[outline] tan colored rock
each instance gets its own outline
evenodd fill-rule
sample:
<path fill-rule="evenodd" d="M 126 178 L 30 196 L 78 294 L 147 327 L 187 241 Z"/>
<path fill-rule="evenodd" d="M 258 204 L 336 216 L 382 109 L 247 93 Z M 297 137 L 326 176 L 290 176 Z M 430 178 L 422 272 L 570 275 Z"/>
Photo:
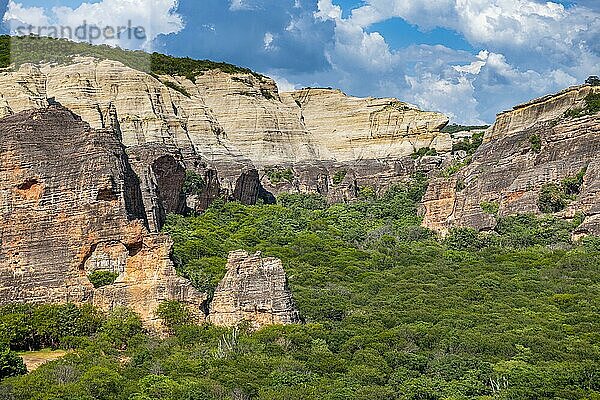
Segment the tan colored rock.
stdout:
<path fill-rule="evenodd" d="M 181 152 L 187 168 L 196 170 L 202 162 L 220 171 L 220 185 L 231 194 L 234 190 L 239 170 L 252 166 L 251 161 L 242 155 L 228 139 L 224 131 L 204 102 L 191 87 L 191 98 L 167 86 L 162 81 L 179 82 L 174 78 L 161 76 L 159 80 L 148 74 L 129 68 L 118 62 L 88 58 L 78 58 L 74 64 L 36 66 L 28 64 L 21 66 L 17 72 L 0 73 L 0 110 L 6 115 L 34 108 L 46 107 L 50 98 L 78 114 L 95 129 L 110 128 L 118 132 L 123 144 L 128 147 L 153 143 Z"/>
<path fill-rule="evenodd" d="M 415 107 L 394 99 L 359 98 L 348 96 L 339 90 L 321 89 L 306 89 L 295 92 L 282 94 L 283 101 L 288 104 L 296 104 L 300 107 L 301 119 L 311 133 L 313 145 L 322 151 L 322 158 L 345 162 L 370 159 L 379 160 L 409 156 L 417 150 L 426 147 L 434 148 L 440 152 L 451 151 L 452 143 L 450 135 L 439 132 L 448 122 L 448 118 L 439 113 L 420 111 Z"/>
<path fill-rule="evenodd" d="M 168 237 L 148 232 L 148 211 L 144 206 L 141 183 L 130 166 L 124 149 L 112 130 L 94 130 L 65 108 L 52 106 L 48 108 L 22 112 L 0 120 L 0 303 L 26 302 L 31 303 L 94 303 L 106 309 L 119 305 L 125 305 L 139 312 L 147 326 L 156 324 L 155 310 L 160 301 L 168 299 L 180 300 L 187 304 L 199 320 L 203 319 L 203 309 L 206 295 L 193 289 L 189 282 L 177 276 L 170 258 L 171 242 Z M 94 288 L 87 276 L 97 270 L 118 273 L 116 284 L 99 289 Z M 158 183 L 157 171 L 153 168 L 152 175 Z"/>
<path fill-rule="evenodd" d="M 562 117 L 569 110 L 584 107 L 584 100 L 587 95 L 591 93 L 600 93 L 600 86 L 582 85 L 580 86 L 574 86 L 555 94 L 545 96 L 514 107 L 512 110 L 503 112 L 498 115 L 495 124 L 489 128 L 484 137 L 485 142 L 525 130 L 541 123 L 556 120 Z"/>
<path fill-rule="evenodd" d="M 286 275 L 281 260 L 274 258 L 263 258 L 260 253 L 250 255 L 244 251 L 237 251 L 229 254 L 226 275 L 219 284 L 210 305 L 209 321 L 216 325 L 221 326 L 233 327 L 245 321 L 250 323 L 253 328 L 259 328 L 266 325 L 299 323 L 300 319 L 287 283 Z"/>
<path fill-rule="evenodd" d="M 312 136 L 298 117 L 297 105 L 281 103 L 275 82 L 271 79 L 250 74 L 229 74 L 216 70 L 206 72 L 196 78 L 195 84 L 199 93 L 224 129 L 228 138 L 238 149 L 258 166 L 272 164 L 321 159 L 318 148 L 312 145 Z"/>
<path fill-rule="evenodd" d="M 585 221 L 575 232 L 576 238 L 588 234 L 600 234 L 600 165 L 597 158 L 600 153 L 600 114 L 582 116 L 577 118 L 565 117 L 565 111 L 573 107 L 582 107 L 575 101 L 595 89 L 590 86 L 574 88 L 516 107 L 514 112 L 499 115 L 497 123 L 488 131 L 488 141 L 477 150 L 471 164 L 460 170 L 452 180 L 438 179 L 432 181 L 424 198 L 425 217 L 422 225 L 445 234 L 451 226 L 467 226 L 482 230 L 494 229 L 497 217 L 483 211 L 482 203 L 497 203 L 499 217 L 523 213 L 540 213 L 538 202 L 540 190 L 544 184 L 561 182 L 564 178 L 576 176 L 583 168 L 587 168 L 580 194 L 568 207 L 556 215 L 565 219 L 573 218 L 577 212 L 584 212 Z M 541 139 L 540 151 L 532 148 L 531 139 L 534 135 Z M 458 191 L 454 188 L 458 180 L 464 188 Z"/>

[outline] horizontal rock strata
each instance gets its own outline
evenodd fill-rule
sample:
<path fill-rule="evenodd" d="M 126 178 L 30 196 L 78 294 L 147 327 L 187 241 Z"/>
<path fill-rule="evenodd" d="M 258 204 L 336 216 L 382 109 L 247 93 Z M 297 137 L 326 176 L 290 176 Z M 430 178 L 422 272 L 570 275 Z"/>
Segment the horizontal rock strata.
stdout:
<path fill-rule="evenodd" d="M 494 229 L 497 217 L 521 213 L 540 213 L 538 202 L 542 186 L 551 183 L 559 184 L 566 177 L 574 177 L 585 168 L 586 172 L 580 194 L 558 216 L 572 219 L 578 211 L 585 214 L 585 221 L 578 229 L 575 235 L 600 234 L 599 216 L 600 212 L 600 165 L 597 158 L 600 153 L 600 114 L 568 117 L 565 112 L 574 108 L 583 108 L 580 101 L 591 92 L 599 89 L 589 86 L 567 89 L 555 96 L 550 96 L 516 107 L 513 111 L 500 114 L 496 123 L 486 134 L 488 139 L 476 152 L 471 163 L 451 178 L 439 178 L 432 181 L 423 201 L 425 213 L 423 225 L 445 234 L 452 226 L 465 226 L 483 230 Z M 484 211 L 485 203 L 497 205 L 498 209 L 497 215 Z"/>
<path fill-rule="evenodd" d="M 0 303 L 21 302 L 45 303 L 62 302 L 84 303 L 92 302 L 108 309 L 118 305 L 126 305 L 138 312 L 149 325 L 155 321 L 154 311 L 161 300 L 176 299 L 186 302 L 199 320 L 203 318 L 201 309 L 207 297 L 192 288 L 190 283 L 178 277 L 170 260 L 171 243 L 168 237 L 149 231 L 148 223 L 153 217 L 153 210 L 145 208 L 145 198 L 150 197 L 148 185 L 144 186 L 132 168 L 122 145 L 113 130 L 94 130 L 77 116 L 59 105 L 20 113 L 0 119 Z M 90 274 L 99 270 L 118 274 L 115 284 L 96 290 L 89 279 Z M 146 167 L 163 196 L 170 193 L 161 182 L 162 165 L 158 166 L 159 158 Z M 159 208 L 177 207 L 177 197 L 154 200 Z M 168 163 L 166 169 L 173 168 L 177 174 L 177 166 Z"/>

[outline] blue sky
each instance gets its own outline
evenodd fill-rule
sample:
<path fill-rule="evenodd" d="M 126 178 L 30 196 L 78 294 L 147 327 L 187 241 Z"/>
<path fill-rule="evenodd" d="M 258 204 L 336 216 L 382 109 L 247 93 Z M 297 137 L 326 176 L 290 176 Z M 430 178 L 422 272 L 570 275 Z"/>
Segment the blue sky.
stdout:
<path fill-rule="evenodd" d="M 496 113 L 522 102 L 583 81 L 590 74 L 600 74 L 600 0 L 565 1 L 517 0 L 178 0 L 10 0 L 5 18 L 5 30 L 17 23 L 76 25 L 84 19 L 91 24 L 116 26 L 129 19 L 148 28 L 149 36 L 143 43 L 127 41 L 110 43 L 132 48 L 141 47 L 174 55 L 223 61 L 245 66 L 274 77 L 284 90 L 308 86 L 338 87 L 349 94 L 360 96 L 395 97 L 427 109 L 445 112 L 455 123 L 492 123 Z"/>

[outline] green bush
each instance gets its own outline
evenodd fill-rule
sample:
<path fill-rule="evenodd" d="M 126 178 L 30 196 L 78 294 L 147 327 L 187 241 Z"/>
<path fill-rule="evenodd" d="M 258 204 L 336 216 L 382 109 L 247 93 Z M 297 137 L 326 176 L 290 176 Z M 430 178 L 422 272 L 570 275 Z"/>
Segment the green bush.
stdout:
<path fill-rule="evenodd" d="M 411 158 L 416 159 L 426 156 L 437 156 L 438 154 L 436 149 L 434 148 L 425 147 L 417 150 L 411 155 Z"/>
<path fill-rule="evenodd" d="M 499 203 L 495 202 L 483 202 L 479 204 L 484 213 L 493 215 L 497 215 L 497 214 L 499 210 Z"/>
<path fill-rule="evenodd" d="M 183 191 L 185 195 L 196 195 L 198 196 L 202 194 L 206 186 L 204 179 L 201 175 L 191 170 L 186 170 L 185 178 L 183 187 Z"/>
<path fill-rule="evenodd" d="M 478 148 L 483 144 L 484 132 L 474 133 L 471 138 L 466 138 L 455 144 L 453 144 L 452 151 L 454 152 L 461 151 L 465 151 L 469 155 L 473 155 Z"/>
<path fill-rule="evenodd" d="M 272 184 L 276 185 L 283 182 L 292 183 L 294 178 L 294 171 L 290 168 L 274 167 L 270 167 L 265 169 L 266 174 Z"/>
<path fill-rule="evenodd" d="M 24 363 L 22 358 L 20 357 L 7 346 L 3 346 L 0 350 L 0 380 L 9 377 L 15 376 L 22 375 L 27 373 L 27 369 Z"/>
<path fill-rule="evenodd" d="M 542 142 L 540 136 L 536 134 L 534 134 L 529 137 L 529 141 L 531 146 L 532 151 L 536 153 L 540 153 L 541 152 Z"/>
<path fill-rule="evenodd" d="M 543 185 L 540 191 L 538 207 L 542 213 L 553 213 L 561 211 L 567 206 L 570 201 L 574 200 L 581 190 L 587 169 L 587 167 L 583 167 L 575 177 L 567 177 L 562 180 L 560 184 L 550 183 Z"/>
<path fill-rule="evenodd" d="M 170 88 L 182 94 L 187 97 L 191 97 L 190 93 L 183 87 L 176 83 L 168 80 L 164 80 L 166 81 L 162 81 L 163 84 L 169 88 Z"/>
<path fill-rule="evenodd" d="M 552 183 L 547 184 L 543 185 L 540 191 L 538 202 L 538 207 L 542 213 L 554 213 L 562 211 L 568 204 L 569 200 L 565 194 L 562 187 L 560 185 Z"/>
<path fill-rule="evenodd" d="M 188 325 L 193 323 L 192 317 L 190 312 L 186 305 L 178 301 L 163 301 L 159 306 L 156 312 L 158 316 L 169 329 L 173 330 L 184 325 Z"/>
<path fill-rule="evenodd" d="M 107 271 L 98 270 L 88 274 L 88 278 L 95 288 L 98 288 L 106 286 L 111 285 L 115 282 L 119 275 L 120 274 Z"/>
<path fill-rule="evenodd" d="M 338 185 L 342 183 L 344 180 L 347 174 L 347 170 L 340 170 L 336 171 L 332 178 L 332 181 L 334 185 Z"/>

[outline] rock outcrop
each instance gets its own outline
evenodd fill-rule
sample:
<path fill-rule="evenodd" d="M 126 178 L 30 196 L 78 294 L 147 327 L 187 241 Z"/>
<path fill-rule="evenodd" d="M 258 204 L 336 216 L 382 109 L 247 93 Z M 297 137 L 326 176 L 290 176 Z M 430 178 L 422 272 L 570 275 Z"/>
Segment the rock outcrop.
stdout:
<path fill-rule="evenodd" d="M 410 155 L 422 148 L 431 148 L 441 152 L 449 152 L 452 146 L 450 135 L 439 131 L 448 124 L 448 118 L 441 113 L 420 111 L 415 107 L 392 98 L 383 99 L 350 97 L 338 90 L 324 89 L 306 89 L 281 95 L 285 103 L 299 107 L 299 117 L 304 123 L 307 130 L 311 132 L 313 145 L 321 151 L 321 159 L 332 159 L 339 162 L 354 162 L 362 160 L 377 160 L 396 159 Z"/>
<path fill-rule="evenodd" d="M 190 207 L 200 211 L 216 198 L 223 197 L 253 205 L 259 198 L 269 202 L 273 194 L 290 189 L 301 192 L 319 192 L 333 201 L 356 198 L 356 191 L 333 183 L 335 175 L 345 170 L 355 188 L 364 185 L 386 187 L 409 176 L 403 174 L 411 160 L 405 158 L 423 147 L 433 148 L 444 154 L 452 147 L 450 136 L 439 131 L 449 121 L 442 114 L 423 111 L 394 99 L 354 98 L 334 90 L 312 89 L 280 94 L 274 81 L 261 75 L 249 73 L 226 73 L 219 70 L 206 71 L 196 77 L 194 82 L 184 77 L 151 75 L 125 66 L 117 61 L 78 57 L 69 65 L 22 65 L 17 71 L 0 73 L 0 117 L 33 108 L 45 108 L 49 102 L 64 105 L 96 129 L 113 129 L 127 148 L 153 145 L 174 156 L 184 169 L 199 174 L 205 181 L 205 190 L 187 199 Z M 265 171 L 274 167 L 292 168 L 296 180 L 284 187 L 265 179 Z"/>
<path fill-rule="evenodd" d="M 583 108 L 584 100 L 589 93 L 600 93 L 600 88 L 584 85 L 536 100 L 499 115 L 495 125 L 486 132 L 486 142 L 476 151 L 471 163 L 463 168 L 451 178 L 439 178 L 432 181 L 423 200 L 425 214 L 423 225 L 445 234 L 452 226 L 465 226 L 483 230 L 494 229 L 498 217 L 521 213 L 541 213 L 538 204 L 541 189 L 545 184 L 558 183 L 585 170 L 582 187 L 576 199 L 556 215 L 565 218 L 573 218 L 577 212 L 584 212 L 585 222 L 576 230 L 576 235 L 600 234 L 600 179 L 600 164 L 597 157 L 600 152 L 600 114 L 569 116 L 568 110 Z"/>
<path fill-rule="evenodd" d="M 229 254 L 226 274 L 217 287 L 210 308 L 208 320 L 216 325 L 229 327 L 236 326 L 242 322 L 248 322 L 254 329 L 266 325 L 299 323 L 300 317 L 288 288 L 286 276 L 281 260 L 274 258 L 263 258 L 260 253 L 250 255 L 244 251 L 237 251 Z"/>
<path fill-rule="evenodd" d="M 151 203 L 163 209 L 180 207 L 171 187 L 176 181 L 165 182 L 164 175 L 179 176 L 175 159 L 147 157 L 146 174 L 141 181 L 132 167 L 124 148 L 113 130 L 92 128 L 69 110 L 59 106 L 22 112 L 0 120 L 0 303 L 22 302 L 45 303 L 63 302 L 94 303 L 107 309 L 124 304 L 139 313 L 149 326 L 156 322 L 154 312 L 161 300 L 176 299 L 187 303 L 198 320 L 203 319 L 202 309 L 207 296 L 194 290 L 189 282 L 177 276 L 170 258 L 171 240 L 157 232 L 154 210 L 145 206 Z M 96 271 L 116 273 L 118 277 L 113 285 L 95 289 L 88 277 Z M 153 229 L 149 229 L 149 221 L 153 221 Z"/>

